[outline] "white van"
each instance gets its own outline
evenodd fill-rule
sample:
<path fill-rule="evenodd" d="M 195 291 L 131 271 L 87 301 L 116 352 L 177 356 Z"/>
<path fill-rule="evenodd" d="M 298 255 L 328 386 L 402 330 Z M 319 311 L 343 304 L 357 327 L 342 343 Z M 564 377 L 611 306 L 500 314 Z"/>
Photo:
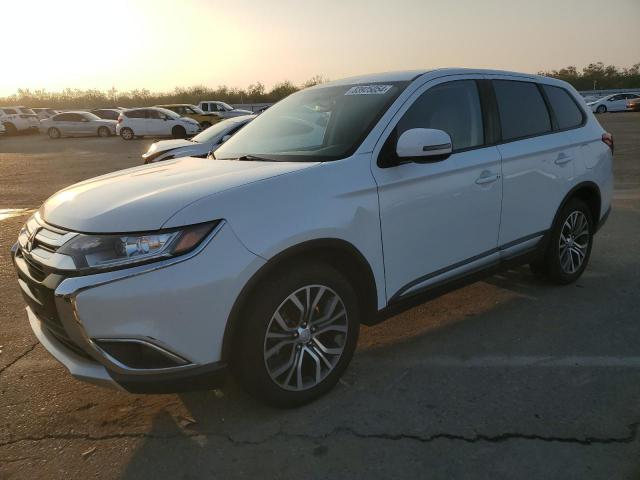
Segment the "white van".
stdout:
<path fill-rule="evenodd" d="M 191 118 L 183 117 L 172 111 L 167 109 L 154 107 L 123 110 L 119 115 L 116 127 L 116 134 L 121 136 L 125 140 L 130 140 L 137 137 L 152 136 L 170 136 L 174 138 L 183 138 L 194 135 L 199 132 L 201 128 L 199 123 Z"/>
<path fill-rule="evenodd" d="M 363 76 L 319 85 L 293 94 L 261 114 L 217 149 L 213 160 L 188 157 L 116 172 L 65 189 L 48 199 L 23 228 L 12 251 L 31 326 L 42 344 L 78 378 L 135 392 L 164 392 L 218 386 L 230 366 L 249 392 L 271 404 L 294 407 L 326 393 L 344 372 L 354 353 L 360 324 L 375 324 L 402 309 L 511 265 L 528 262 L 535 273 L 558 285 L 576 281 L 587 267 L 596 233 L 606 220 L 611 206 L 613 141 L 569 84 L 543 76 L 486 70 L 443 69 Z"/>

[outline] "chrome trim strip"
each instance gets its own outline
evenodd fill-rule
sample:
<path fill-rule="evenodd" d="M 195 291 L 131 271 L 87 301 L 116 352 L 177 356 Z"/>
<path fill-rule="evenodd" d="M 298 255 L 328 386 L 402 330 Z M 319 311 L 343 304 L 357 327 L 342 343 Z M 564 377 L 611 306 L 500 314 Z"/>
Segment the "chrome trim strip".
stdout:
<path fill-rule="evenodd" d="M 92 339 L 94 343 L 99 342 L 124 343 L 134 343 L 144 345 L 158 352 L 164 356 L 181 365 L 176 365 L 176 367 L 180 366 L 193 365 L 192 363 L 178 355 L 147 340 L 138 338 L 101 338 Z M 114 363 L 120 365 L 122 368 L 130 370 L 137 370 L 128 366 L 111 355 L 98 345 L 96 345 L 98 349 Z M 142 371 L 161 371 L 167 369 L 136 369 Z"/>

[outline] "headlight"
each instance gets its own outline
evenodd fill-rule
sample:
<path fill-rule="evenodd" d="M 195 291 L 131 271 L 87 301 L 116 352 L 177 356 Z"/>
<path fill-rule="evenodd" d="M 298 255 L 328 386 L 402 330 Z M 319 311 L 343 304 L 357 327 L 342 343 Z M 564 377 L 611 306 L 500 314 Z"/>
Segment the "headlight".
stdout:
<path fill-rule="evenodd" d="M 154 142 L 150 147 L 148 150 L 148 153 L 152 153 L 156 151 L 158 147 L 158 146 L 157 142 Z"/>
<path fill-rule="evenodd" d="M 145 233 L 110 235 L 93 235 L 79 234 L 60 248 L 58 253 L 73 257 L 76 268 L 80 270 L 91 269 L 106 269 L 121 268 L 177 256 L 187 253 L 197 247 L 207 236 L 220 221 L 217 221 L 183 228 Z"/>

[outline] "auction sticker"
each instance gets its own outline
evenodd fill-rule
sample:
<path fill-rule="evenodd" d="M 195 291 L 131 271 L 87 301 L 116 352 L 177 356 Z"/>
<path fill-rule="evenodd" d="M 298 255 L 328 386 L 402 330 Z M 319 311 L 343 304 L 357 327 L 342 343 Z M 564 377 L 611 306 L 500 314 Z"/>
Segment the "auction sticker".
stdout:
<path fill-rule="evenodd" d="M 379 95 L 384 94 L 392 88 L 392 85 L 364 85 L 360 86 L 355 86 L 346 91 L 344 95 Z"/>

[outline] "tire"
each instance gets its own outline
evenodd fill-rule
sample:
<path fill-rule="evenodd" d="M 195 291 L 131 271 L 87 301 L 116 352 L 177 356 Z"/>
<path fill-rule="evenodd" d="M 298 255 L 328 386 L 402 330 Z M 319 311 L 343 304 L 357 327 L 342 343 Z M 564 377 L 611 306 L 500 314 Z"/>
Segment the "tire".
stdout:
<path fill-rule="evenodd" d="M 211 123 L 207 121 L 204 121 L 200 123 L 202 130 L 204 130 L 212 126 L 212 124 Z"/>
<path fill-rule="evenodd" d="M 607 111 L 607 107 L 604 105 L 599 105 L 596 109 L 596 113 L 605 113 Z"/>
<path fill-rule="evenodd" d="M 10 123 L 4 123 L 3 126 L 4 124 L 6 130 L 5 134 L 8 136 L 9 135 L 16 135 L 18 131 L 14 124 Z"/>
<path fill-rule="evenodd" d="M 48 135 L 50 139 L 57 139 L 61 138 L 61 133 L 59 129 L 53 127 L 48 129 Z"/>
<path fill-rule="evenodd" d="M 125 127 L 120 129 L 120 134 L 121 138 L 128 141 L 128 140 L 132 140 L 134 137 L 134 133 L 132 129 L 128 127 Z"/>
<path fill-rule="evenodd" d="M 98 128 L 97 133 L 98 136 L 103 138 L 111 136 L 111 132 L 108 127 L 105 127 L 103 126 Z"/>
<path fill-rule="evenodd" d="M 181 139 L 186 137 L 186 132 L 185 128 L 179 125 L 175 126 L 174 126 L 172 130 L 172 134 L 173 138 Z"/>
<path fill-rule="evenodd" d="M 251 395 L 271 405 L 281 408 L 291 408 L 310 402 L 326 393 L 336 384 L 351 360 L 356 346 L 359 332 L 360 314 L 356 295 L 353 288 L 342 274 L 330 266 L 320 263 L 300 263 L 279 274 L 274 274 L 261 283 L 248 298 L 242 317 L 244 322 L 237 335 L 234 345 L 234 365 L 239 381 Z M 300 306 L 316 305 L 309 310 L 312 316 L 303 318 L 306 314 L 295 306 L 294 296 Z"/>
<path fill-rule="evenodd" d="M 563 285 L 575 282 L 582 274 L 588 264 L 593 243 L 594 221 L 587 205 L 576 197 L 569 200 L 559 213 L 556 222 L 552 228 L 548 246 L 543 258 L 531 264 L 531 271 L 553 283 Z"/>

